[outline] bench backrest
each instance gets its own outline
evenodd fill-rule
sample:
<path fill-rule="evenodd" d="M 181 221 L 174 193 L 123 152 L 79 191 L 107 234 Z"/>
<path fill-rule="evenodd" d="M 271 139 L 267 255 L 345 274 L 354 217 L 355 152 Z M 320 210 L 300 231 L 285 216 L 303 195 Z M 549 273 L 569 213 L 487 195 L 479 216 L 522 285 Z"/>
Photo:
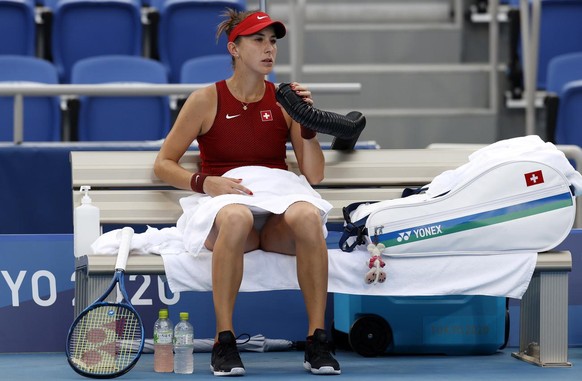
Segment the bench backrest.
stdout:
<path fill-rule="evenodd" d="M 178 200 L 192 193 L 169 187 L 156 177 L 153 171 L 153 164 L 158 151 L 73 151 L 71 155 L 73 206 L 79 206 L 82 195 L 79 190 L 81 185 L 91 185 L 90 194 L 94 204 L 100 208 L 102 223 L 129 224 L 174 224 L 182 212 Z M 468 151 L 458 150 L 393 149 L 359 150 L 348 152 L 324 150 L 326 162 L 325 179 L 316 188 L 321 195 L 334 206 L 329 216 L 330 221 L 343 221 L 342 208 L 353 202 L 399 198 L 403 188 L 420 186 L 429 183 L 437 175 L 446 170 L 455 168 L 467 162 Z M 180 165 L 193 172 L 197 171 L 200 160 L 198 151 L 188 151 L 182 160 Z M 298 173 L 297 161 L 292 151 L 287 152 L 287 161 L 290 171 Z"/>

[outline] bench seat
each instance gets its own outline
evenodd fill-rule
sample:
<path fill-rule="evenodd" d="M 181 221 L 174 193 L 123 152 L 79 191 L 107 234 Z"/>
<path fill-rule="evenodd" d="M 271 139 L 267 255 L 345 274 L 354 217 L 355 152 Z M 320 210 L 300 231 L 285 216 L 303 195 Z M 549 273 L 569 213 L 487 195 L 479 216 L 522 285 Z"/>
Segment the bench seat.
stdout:
<path fill-rule="evenodd" d="M 71 155 L 72 185 L 72 203 L 79 206 L 82 195 L 79 190 L 80 185 L 90 185 L 92 201 L 100 210 L 102 224 L 175 224 L 182 211 L 179 204 L 179 199 L 192 193 L 168 187 L 153 174 L 153 165 L 157 152 L 153 151 L 73 151 Z M 437 175 L 466 163 L 472 150 L 468 149 L 398 149 L 360 150 L 345 152 L 324 150 L 326 162 L 325 180 L 315 189 L 334 206 L 329 215 L 329 223 L 343 223 L 342 208 L 354 202 L 400 198 L 403 188 L 426 185 Z M 567 345 L 568 274 L 572 265 L 571 255 L 568 251 L 539 253 L 535 272 L 530 285 L 521 301 L 520 350 L 513 355 L 526 361 L 545 366 L 568 366 Z M 76 258 L 75 315 L 102 293 L 109 282 L 114 271 L 115 258 L 111 256 L 85 255 Z M 163 258 L 153 255 L 139 255 L 128 258 L 126 274 L 164 276 Z M 197 171 L 200 160 L 198 151 L 188 151 L 180 163 L 191 172 Z M 287 162 L 290 170 L 298 173 L 297 161 L 291 150 L 287 152 Z"/>

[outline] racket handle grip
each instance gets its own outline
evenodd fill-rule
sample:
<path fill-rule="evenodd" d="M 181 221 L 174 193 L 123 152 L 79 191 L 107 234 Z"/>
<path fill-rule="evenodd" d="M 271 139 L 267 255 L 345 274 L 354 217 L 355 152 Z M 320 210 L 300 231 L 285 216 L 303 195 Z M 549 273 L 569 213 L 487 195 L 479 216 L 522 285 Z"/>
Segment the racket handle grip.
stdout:
<path fill-rule="evenodd" d="M 120 241 L 119 250 L 116 263 L 115 270 L 125 270 L 130 249 L 132 238 L 135 231 L 130 227 L 125 227 L 119 232 L 120 237 Z"/>

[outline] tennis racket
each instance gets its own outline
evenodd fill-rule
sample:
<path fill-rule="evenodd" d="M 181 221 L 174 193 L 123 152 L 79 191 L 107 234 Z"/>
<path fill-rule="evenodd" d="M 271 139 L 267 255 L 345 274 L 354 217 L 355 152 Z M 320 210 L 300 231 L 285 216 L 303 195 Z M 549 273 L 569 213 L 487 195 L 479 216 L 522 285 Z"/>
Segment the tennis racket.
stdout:
<path fill-rule="evenodd" d="M 111 283 L 105 293 L 83 311 L 74 321 L 68 333 L 66 347 L 66 353 L 69 364 L 76 372 L 84 376 L 94 378 L 112 378 L 120 376 L 132 369 L 139 359 L 144 345 L 144 328 L 140 317 L 129 301 L 124 282 L 124 275 L 131 242 L 134 231 L 131 227 L 126 227 L 121 230 L 120 245 L 115 267 L 115 273 Z M 120 303 L 104 301 L 115 289 L 118 284 L 122 299 Z"/>

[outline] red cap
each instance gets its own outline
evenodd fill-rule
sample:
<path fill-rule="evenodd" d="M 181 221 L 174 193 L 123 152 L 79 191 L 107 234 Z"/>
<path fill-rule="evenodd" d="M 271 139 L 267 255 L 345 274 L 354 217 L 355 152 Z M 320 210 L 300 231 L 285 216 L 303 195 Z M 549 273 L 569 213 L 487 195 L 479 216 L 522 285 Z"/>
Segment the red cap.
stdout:
<path fill-rule="evenodd" d="M 229 36 L 229 42 L 233 42 L 239 36 L 246 36 L 254 34 L 267 27 L 272 26 L 274 27 L 276 37 L 279 39 L 286 35 L 286 29 L 283 23 L 279 21 L 273 21 L 268 14 L 261 12 L 257 12 L 248 16 L 235 27 L 231 32 Z"/>

